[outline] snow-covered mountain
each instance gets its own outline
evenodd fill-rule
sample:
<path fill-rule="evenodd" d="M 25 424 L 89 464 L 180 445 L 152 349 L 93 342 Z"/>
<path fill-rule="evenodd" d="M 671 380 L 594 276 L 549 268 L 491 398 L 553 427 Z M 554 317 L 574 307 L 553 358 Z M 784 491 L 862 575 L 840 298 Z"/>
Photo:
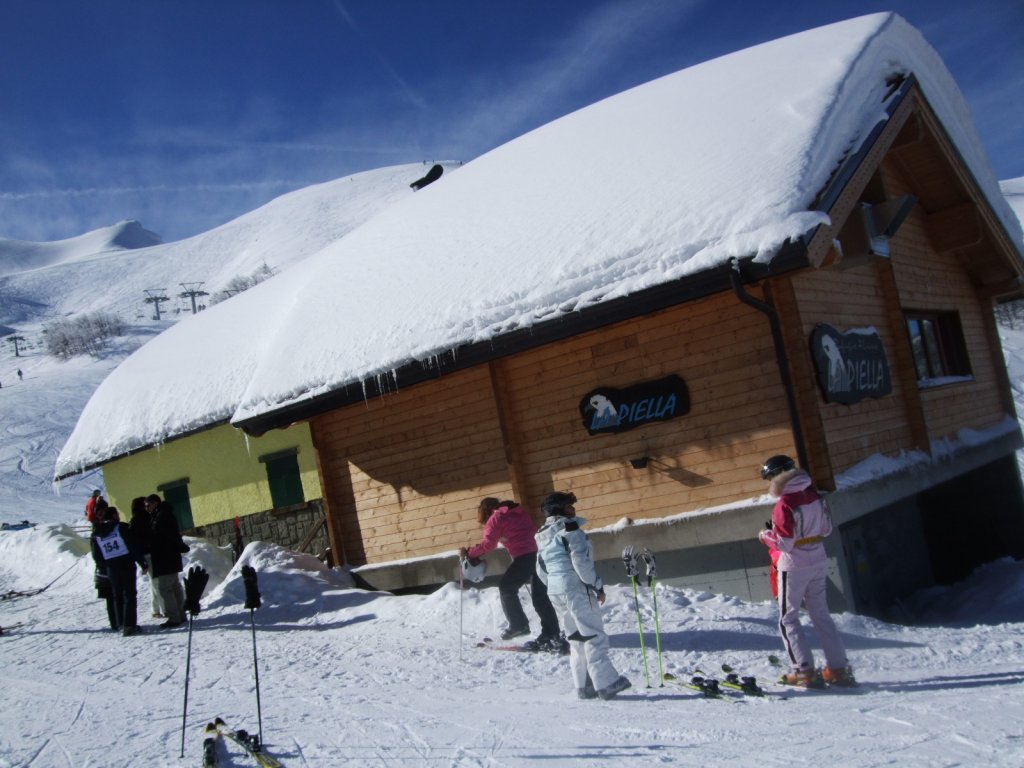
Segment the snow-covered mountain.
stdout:
<path fill-rule="evenodd" d="M 292 192 L 215 229 L 182 241 L 164 244 L 137 222 L 125 222 L 65 240 L 43 244 L 0 239 L 0 508 L 37 519 L 77 519 L 78 502 L 56 495 L 52 482 L 55 458 L 71 433 L 88 399 L 107 375 L 134 350 L 190 313 L 175 313 L 170 302 L 160 323 L 152 321 L 153 308 L 143 303 L 145 289 L 164 288 L 171 297 L 182 291 L 178 282 L 200 282 L 211 295 L 224 288 L 233 278 L 249 276 L 265 265 L 282 273 L 395 203 L 415 193 L 408 185 L 422 177 L 430 166 L 417 163 L 373 170 Z M 111 341 L 105 353 L 99 358 L 79 357 L 63 363 L 45 354 L 43 326 L 50 321 L 96 311 L 117 313 L 129 326 L 125 337 Z M 69 480 L 56 490 L 75 498 L 81 487 L 103 484 L 99 471 Z M 20 339 L 16 358 L 13 337 Z M 458 166 L 445 163 L 446 173 Z"/>
<path fill-rule="evenodd" d="M 424 164 L 410 164 L 373 170 L 291 192 L 217 228 L 181 241 L 165 243 L 137 222 L 125 222 L 71 239 L 48 243 L 0 240 L 0 326 L 16 327 L 77 313 L 101 311 L 119 313 L 126 321 L 144 323 L 154 312 L 146 303 L 147 291 L 161 290 L 173 300 L 162 308 L 169 313 L 192 310 L 189 301 L 172 302 L 184 289 L 183 284 L 202 284 L 200 289 L 211 295 L 223 290 L 234 278 L 248 277 L 265 265 L 275 272 L 285 270 L 338 239 L 396 201 L 415 194 L 409 185 L 426 173 Z"/>
<path fill-rule="evenodd" d="M 73 238 L 50 242 L 35 242 L 15 240 L 0 240 L 0 274 L 20 272 L 80 261 L 106 252 L 144 248 L 161 244 L 162 240 L 158 234 L 146 230 L 139 221 L 124 220 L 112 226 L 96 230 Z"/>

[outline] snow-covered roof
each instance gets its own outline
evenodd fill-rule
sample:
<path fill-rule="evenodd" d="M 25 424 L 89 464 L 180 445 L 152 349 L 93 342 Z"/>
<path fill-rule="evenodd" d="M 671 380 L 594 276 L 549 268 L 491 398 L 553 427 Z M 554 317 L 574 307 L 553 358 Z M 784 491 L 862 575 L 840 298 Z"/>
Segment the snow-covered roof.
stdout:
<path fill-rule="evenodd" d="M 1020 225 L 1003 197 L 958 88 L 940 58 L 917 31 L 895 13 L 869 15 L 769 42 L 677 72 L 577 111 L 503 145 L 386 210 L 289 271 L 157 337 L 115 370 L 93 396 L 57 462 L 58 477 L 192 429 L 211 419 L 250 420 L 375 377 L 388 377 L 405 364 L 429 361 L 451 351 L 719 266 L 738 256 L 770 260 L 782 244 L 828 220 L 824 212 L 808 210 L 836 167 L 886 116 L 884 101 L 891 75 L 913 74 L 1013 241 L 1021 243 Z"/>
<path fill-rule="evenodd" d="M 1024 177 L 1006 180 L 1000 182 L 1000 187 L 1011 209 L 1015 214 L 1020 222 L 1024 223 Z"/>

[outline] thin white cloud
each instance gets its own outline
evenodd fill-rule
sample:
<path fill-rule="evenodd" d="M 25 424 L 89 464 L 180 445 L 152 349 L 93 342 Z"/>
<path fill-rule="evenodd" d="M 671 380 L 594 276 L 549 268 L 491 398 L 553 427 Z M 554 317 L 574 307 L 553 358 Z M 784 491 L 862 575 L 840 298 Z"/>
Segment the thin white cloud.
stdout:
<path fill-rule="evenodd" d="M 407 100 L 419 109 L 426 109 L 427 101 L 417 93 L 413 89 L 384 55 L 381 51 L 362 31 L 351 14 L 340 0 L 334 0 L 334 6 L 341 17 L 351 30 L 373 55 L 383 70 L 393 81 L 398 86 L 399 90 Z"/>
<path fill-rule="evenodd" d="M 303 180 L 288 180 L 278 179 L 247 182 L 217 183 L 199 183 L 179 185 L 113 186 L 36 190 L 20 192 L 0 192 L 0 200 L 11 202 L 65 198 L 89 198 L 97 196 L 111 196 L 159 193 L 174 193 L 198 191 L 211 192 L 240 192 L 257 191 L 269 189 L 294 188 L 308 184 Z"/>
<path fill-rule="evenodd" d="M 476 85 L 477 100 L 466 105 L 456 143 L 474 145 L 481 151 L 561 115 L 565 104 L 573 102 L 572 93 L 585 94 L 593 82 L 607 82 L 609 69 L 634 53 L 644 40 L 690 16 L 702 5 L 702 1 L 678 2 L 671 0 L 636 1 L 627 3 L 612 2 L 601 5 L 579 22 L 570 35 L 553 47 L 547 57 L 530 62 L 519 74 L 519 80 L 510 86 L 492 87 L 483 83 Z"/>

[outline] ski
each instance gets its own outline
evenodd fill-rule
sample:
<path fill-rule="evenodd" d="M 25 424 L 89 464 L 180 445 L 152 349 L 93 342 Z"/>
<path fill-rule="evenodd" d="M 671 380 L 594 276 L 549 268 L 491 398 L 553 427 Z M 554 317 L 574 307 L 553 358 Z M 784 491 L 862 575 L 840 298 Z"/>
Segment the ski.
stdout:
<path fill-rule="evenodd" d="M 721 669 L 725 673 L 725 677 L 721 682 L 722 686 L 742 693 L 749 696 L 764 697 L 769 694 L 757 681 L 755 677 L 751 676 L 744 676 L 737 673 L 729 664 L 722 664 Z"/>
<path fill-rule="evenodd" d="M 522 644 L 513 644 L 501 645 L 491 638 L 485 636 L 481 641 L 477 642 L 476 647 L 499 651 L 521 652 L 528 653 L 538 653 L 539 651 Z"/>
<path fill-rule="evenodd" d="M 766 697 L 769 693 L 756 683 L 756 678 L 747 676 L 742 677 L 735 673 L 730 673 L 720 682 L 720 686 L 735 691 L 739 692 L 746 696 L 761 697 Z"/>
<path fill-rule="evenodd" d="M 681 687 L 696 691 L 700 693 L 707 698 L 722 700 L 728 700 L 719 687 L 719 683 L 716 679 L 704 677 L 700 675 L 692 675 L 689 680 L 681 679 L 670 673 L 664 673 L 663 680 Z"/>
<path fill-rule="evenodd" d="M 214 722 L 209 722 L 204 729 L 203 754 L 203 768 L 214 768 L 217 764 L 217 745 L 220 738 L 220 732 L 217 726 Z"/>
<path fill-rule="evenodd" d="M 214 722 L 219 734 L 226 737 L 243 748 L 262 768 L 282 768 L 282 764 L 276 759 L 264 752 L 259 737 L 255 734 L 250 734 L 244 730 L 231 730 L 222 718 L 218 717 Z"/>

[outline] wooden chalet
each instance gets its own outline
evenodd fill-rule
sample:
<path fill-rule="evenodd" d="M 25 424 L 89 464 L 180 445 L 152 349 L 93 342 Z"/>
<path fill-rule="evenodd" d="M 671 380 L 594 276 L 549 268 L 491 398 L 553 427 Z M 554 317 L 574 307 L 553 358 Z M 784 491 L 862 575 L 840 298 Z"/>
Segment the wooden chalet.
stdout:
<path fill-rule="evenodd" d="M 751 253 L 521 328 L 462 345 L 447 356 L 404 364 L 390 377 L 365 377 L 232 419 L 233 425 L 256 437 L 300 422 L 308 427 L 323 496 L 319 502 L 335 562 L 345 563 L 376 589 L 429 590 L 455 577 L 457 549 L 479 540 L 476 506 L 481 497 L 514 498 L 533 511 L 552 490 L 575 492 L 607 582 L 626 581 L 620 552 L 628 544 L 656 552 L 661 581 L 758 599 L 768 598 L 767 552 L 756 538 L 772 508 L 758 470 L 766 456 L 782 453 L 795 457 L 828 493 L 836 530 L 830 540 L 832 608 L 896 617 L 900 599 L 925 585 L 956 580 L 984 561 L 1024 554 L 1024 500 L 1014 452 L 1023 446 L 993 313 L 995 300 L 1018 293 L 1024 273 L 1021 251 L 912 73 L 890 79 L 884 104 L 863 104 L 864 111 L 886 111 L 869 136 L 845 155 L 808 209 L 828 216 L 766 260 Z M 501 552 L 490 560 L 490 574 L 501 572 L 507 560 Z"/>
<path fill-rule="evenodd" d="M 474 506 L 482 496 L 512 497 L 535 509 L 550 490 L 571 490 L 578 496 L 609 582 L 624 579 L 619 555 L 624 545 L 647 546 L 658 554 L 662 580 L 757 598 L 767 596 L 767 555 L 755 537 L 770 511 L 757 470 L 765 457 L 781 452 L 797 457 L 829 495 L 838 533 L 830 541 L 837 606 L 879 614 L 915 588 L 962 577 L 978 564 L 1000 556 L 1024 554 L 1024 510 L 1014 452 L 1022 446 L 993 313 L 993 300 L 1020 287 L 1020 255 L 973 182 L 912 76 L 897 84 L 888 119 L 837 171 L 815 205 L 833 221 L 789 246 L 767 266 L 744 259 L 459 352 L 452 363 L 425 373 L 418 365 L 399 372 L 400 391 L 341 392 L 238 425 L 257 433 L 298 420 L 308 421 L 318 458 L 332 548 L 374 585 L 386 589 L 424 588 L 450 580 L 456 561 L 438 556 L 475 540 Z M 631 430 L 588 433 L 585 400 L 608 389 L 628 400 L 633 387 L 649 408 Z M 866 482 L 837 482 L 862 462 L 875 456 L 911 456 L 907 466 Z M 847 364 L 831 384 L 819 338 L 828 333 Z M 675 391 L 667 376 L 683 384 L 672 414 L 656 413 L 656 402 Z M 985 440 L 956 440 L 963 429 L 987 435 Z"/>

